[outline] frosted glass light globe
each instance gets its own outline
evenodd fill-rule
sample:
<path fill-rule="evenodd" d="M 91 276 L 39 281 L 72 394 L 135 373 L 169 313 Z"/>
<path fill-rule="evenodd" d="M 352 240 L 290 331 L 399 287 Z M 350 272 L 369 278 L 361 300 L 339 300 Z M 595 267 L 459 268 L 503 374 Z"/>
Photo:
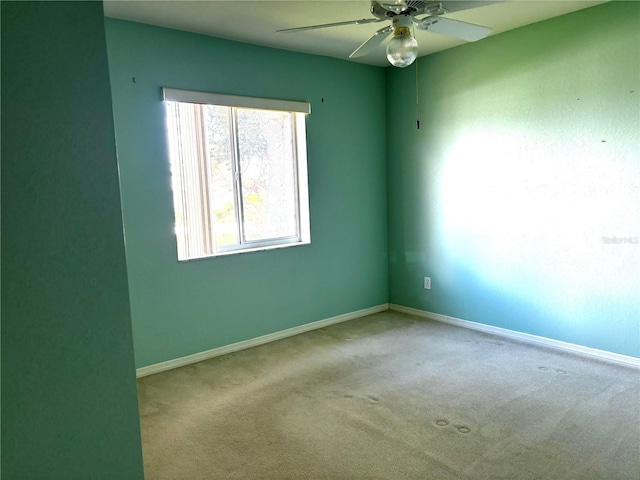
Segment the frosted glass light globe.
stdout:
<path fill-rule="evenodd" d="M 397 28 L 387 47 L 386 52 L 388 61 L 394 66 L 399 67 L 406 67 L 412 64 L 416 59 L 418 52 L 418 44 L 415 38 L 410 33 L 409 28 Z"/>

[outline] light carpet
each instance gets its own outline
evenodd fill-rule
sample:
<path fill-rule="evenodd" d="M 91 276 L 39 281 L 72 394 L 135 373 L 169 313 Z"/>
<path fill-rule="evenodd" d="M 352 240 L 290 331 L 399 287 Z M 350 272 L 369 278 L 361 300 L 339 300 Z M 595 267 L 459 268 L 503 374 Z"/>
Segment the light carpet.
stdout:
<path fill-rule="evenodd" d="M 516 479 L 555 480 L 565 479 L 640 480 L 640 370 L 607 363 L 402 314 L 388 311 L 140 379 L 139 392 L 145 473 L 148 480 L 263 479 Z"/>

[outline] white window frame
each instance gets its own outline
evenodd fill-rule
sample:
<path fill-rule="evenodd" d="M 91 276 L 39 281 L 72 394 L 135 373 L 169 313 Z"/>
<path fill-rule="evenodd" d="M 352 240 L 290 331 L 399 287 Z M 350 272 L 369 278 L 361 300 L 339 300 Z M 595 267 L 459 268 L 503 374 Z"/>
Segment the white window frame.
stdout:
<path fill-rule="evenodd" d="M 310 104 L 306 102 L 241 96 L 204 92 L 184 90 L 162 87 L 162 101 L 222 106 L 234 108 L 246 108 L 256 110 L 266 110 L 287 112 L 292 114 L 292 124 L 294 149 L 295 195 L 297 231 L 295 235 L 270 239 L 246 240 L 241 232 L 243 228 L 241 216 L 236 206 L 240 244 L 228 246 L 216 246 L 214 241 L 207 247 L 211 250 L 203 254 L 180 256 L 180 250 L 178 246 L 178 261 L 187 261 L 218 256 L 311 244 L 310 231 L 306 136 L 305 116 L 311 113 Z M 237 197 L 241 196 L 241 177 L 236 171 L 236 183 L 234 187 Z M 175 188 L 174 190 L 174 212 L 176 207 Z M 208 223 L 213 224 L 210 212 Z M 232 139 L 233 143 L 237 142 L 237 137 Z M 168 130 L 167 137 L 172 134 Z M 178 243 L 177 232 L 176 233 L 176 243 Z M 236 202 L 241 201 L 238 197 Z"/>

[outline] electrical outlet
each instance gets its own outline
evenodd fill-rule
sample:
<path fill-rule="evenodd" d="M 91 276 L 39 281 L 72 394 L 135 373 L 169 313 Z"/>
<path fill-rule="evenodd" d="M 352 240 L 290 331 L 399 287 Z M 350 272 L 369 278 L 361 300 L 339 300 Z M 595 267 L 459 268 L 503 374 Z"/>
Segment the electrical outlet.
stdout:
<path fill-rule="evenodd" d="M 431 277 L 424 277 L 424 289 L 429 290 L 431 289 Z"/>

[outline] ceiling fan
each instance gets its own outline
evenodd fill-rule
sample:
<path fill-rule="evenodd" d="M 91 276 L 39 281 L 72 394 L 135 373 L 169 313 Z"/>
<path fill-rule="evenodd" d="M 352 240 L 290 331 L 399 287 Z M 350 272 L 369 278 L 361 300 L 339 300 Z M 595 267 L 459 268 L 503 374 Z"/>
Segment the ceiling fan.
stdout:
<path fill-rule="evenodd" d="M 498 2 L 492 1 L 446 1 L 442 2 L 419 0 L 372 0 L 370 10 L 374 18 L 368 18 L 325 24 L 283 29 L 277 31 L 277 33 L 289 33 L 347 25 L 376 23 L 391 20 L 391 25 L 386 26 L 377 31 L 351 54 L 349 58 L 364 56 L 379 48 L 392 33 L 391 38 L 386 48 L 387 58 L 392 65 L 398 67 L 405 67 L 411 65 L 417 57 L 418 51 L 418 44 L 412 32 L 412 27 L 437 33 L 450 36 L 468 41 L 478 41 L 491 33 L 491 28 L 444 17 L 445 14 Z M 422 14 L 427 16 L 418 19 Z"/>

